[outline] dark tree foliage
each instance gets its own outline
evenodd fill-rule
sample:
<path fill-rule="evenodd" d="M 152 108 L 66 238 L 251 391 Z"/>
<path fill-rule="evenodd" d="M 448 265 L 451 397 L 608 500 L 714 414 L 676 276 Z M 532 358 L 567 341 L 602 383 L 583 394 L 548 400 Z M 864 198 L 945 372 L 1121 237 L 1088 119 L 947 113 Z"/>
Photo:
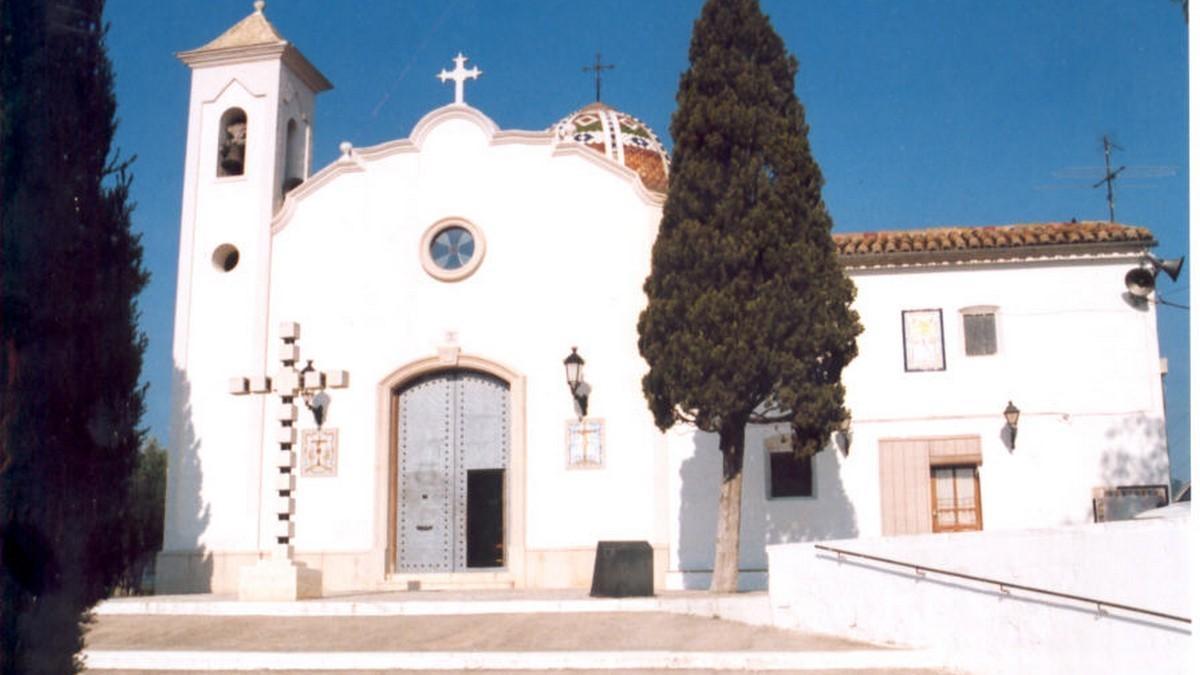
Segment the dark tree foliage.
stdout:
<path fill-rule="evenodd" d="M 117 584 L 117 591 L 127 595 L 135 595 L 143 592 L 142 583 L 143 574 L 153 563 L 156 553 L 161 549 L 164 527 L 167 456 L 164 448 L 153 438 L 147 438 L 138 454 L 136 466 L 130 486 L 130 499 L 129 512 L 125 524 L 126 550 L 129 556 L 128 565 Z"/>
<path fill-rule="evenodd" d="M 840 267 L 831 235 L 832 223 L 821 198 L 822 176 L 810 152 L 803 108 L 793 93 L 797 66 L 755 0 L 709 0 L 693 28 L 689 68 L 682 76 L 671 127 L 674 144 L 669 191 L 645 289 L 649 302 L 639 321 L 639 350 L 651 367 L 642 384 L 657 425 L 664 430 L 681 420 L 718 435 L 724 459 L 713 590 L 731 591 L 736 588 L 742 463 L 746 423 L 789 423 L 794 433 L 794 452 L 807 455 L 823 448 L 837 424 L 846 417 L 841 371 L 857 353 L 855 338 L 861 330 L 856 313 L 850 309 L 855 289 Z"/>
<path fill-rule="evenodd" d="M 61 673 L 76 671 L 88 609 L 108 594 L 128 561 L 124 523 L 129 507 L 128 487 L 140 444 L 143 391 L 138 384 L 145 339 L 137 329 L 135 297 L 146 282 L 139 239 L 130 232 L 129 181 L 123 169 L 108 163 L 115 126 L 113 76 L 104 45 L 101 0 L 25 0 L 0 2 L 0 331 L 0 672 Z"/>

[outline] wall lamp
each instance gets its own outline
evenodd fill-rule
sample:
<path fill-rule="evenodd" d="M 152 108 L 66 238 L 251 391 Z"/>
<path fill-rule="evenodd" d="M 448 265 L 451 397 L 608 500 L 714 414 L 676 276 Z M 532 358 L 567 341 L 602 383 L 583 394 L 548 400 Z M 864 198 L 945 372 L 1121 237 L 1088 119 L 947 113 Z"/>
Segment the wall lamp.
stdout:
<path fill-rule="evenodd" d="M 834 440 L 837 447 L 842 452 L 843 456 L 848 456 L 849 449 L 853 438 L 853 434 L 851 428 L 851 418 L 848 414 L 839 424 L 834 433 Z"/>
<path fill-rule="evenodd" d="M 1184 261 L 1184 257 L 1166 260 L 1147 252 L 1145 257 L 1150 266 L 1143 265 L 1130 270 L 1125 276 L 1125 284 L 1131 296 L 1139 300 L 1145 300 L 1155 289 L 1157 276 L 1160 271 L 1165 273 L 1172 281 L 1176 281 L 1181 271 Z"/>
<path fill-rule="evenodd" d="M 1017 428 L 1020 415 L 1020 411 L 1010 400 L 1003 412 L 1007 428 L 1010 434 L 1010 451 L 1015 449 L 1015 441 L 1017 434 Z"/>
<path fill-rule="evenodd" d="M 588 400 L 590 392 L 590 386 L 583 380 L 583 368 L 586 362 L 577 352 L 577 348 L 573 346 L 572 351 L 563 361 L 568 386 L 576 405 L 578 415 L 581 420 L 587 416 Z"/>
<path fill-rule="evenodd" d="M 331 400 L 328 394 L 324 391 L 325 383 L 325 374 L 314 369 L 312 360 L 307 360 L 307 364 L 300 372 L 301 396 L 306 407 L 311 411 L 316 425 L 320 430 L 325 420 Z"/>

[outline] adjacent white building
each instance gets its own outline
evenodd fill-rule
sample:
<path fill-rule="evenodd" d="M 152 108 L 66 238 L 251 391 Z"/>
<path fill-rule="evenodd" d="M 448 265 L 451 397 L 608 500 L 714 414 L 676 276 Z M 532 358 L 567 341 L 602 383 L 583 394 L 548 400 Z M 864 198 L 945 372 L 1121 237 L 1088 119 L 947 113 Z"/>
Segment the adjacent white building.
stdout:
<path fill-rule="evenodd" d="M 324 591 L 421 587 L 570 587 L 590 584 L 595 545 L 600 540 L 645 540 L 653 546 L 657 587 L 703 586 L 711 566 L 719 464 L 715 438 L 682 426 L 665 434 L 655 428 L 641 392 L 636 326 L 669 171 L 667 153 L 645 123 L 602 104 L 588 105 L 540 131 L 506 131 L 469 103 L 471 70 L 462 56 L 443 75 L 456 101 L 426 114 L 405 138 L 368 148 L 343 147 L 339 159 L 313 174 L 310 167 L 314 99 L 331 85 L 265 18 L 260 9 L 206 46 L 179 55 L 192 70 L 174 347 L 175 377 L 165 542 L 157 567 L 159 592 L 237 590 L 240 571 L 272 556 L 289 556 L 320 572 Z M 837 235 L 843 261 L 858 290 L 861 353 L 844 374 L 854 422 L 821 453 L 799 461 L 786 451 L 786 429 L 753 428 L 748 435 L 742 559 L 746 585 L 765 583 L 766 543 L 959 529 L 1019 528 L 1091 521 L 1095 490 L 1168 483 L 1155 307 L 1123 296 L 1125 275 L 1155 243 L 1147 230 L 1098 222 Z M 586 360 L 587 416 L 581 418 L 564 376 L 563 359 L 575 349 Z M 312 361 L 306 382 L 326 384 L 320 429 L 290 378 Z M 1002 414 L 1010 400 L 1021 411 L 1015 442 Z"/>

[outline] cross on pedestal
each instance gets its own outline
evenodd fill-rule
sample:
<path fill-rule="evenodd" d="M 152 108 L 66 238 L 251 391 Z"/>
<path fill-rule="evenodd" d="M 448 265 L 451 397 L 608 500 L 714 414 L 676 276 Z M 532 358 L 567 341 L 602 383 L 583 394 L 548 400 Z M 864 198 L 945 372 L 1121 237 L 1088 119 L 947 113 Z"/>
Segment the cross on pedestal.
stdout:
<path fill-rule="evenodd" d="M 447 71 L 444 69 L 438 74 L 438 78 L 444 83 L 448 80 L 454 80 L 455 84 L 455 104 L 464 104 L 464 82 L 468 79 L 477 79 L 483 72 L 474 66 L 469 70 L 464 67 L 465 63 L 468 59 L 461 52 L 453 59 L 457 67 L 452 71 Z"/>
<path fill-rule="evenodd" d="M 295 367 L 300 358 L 300 325 L 294 322 L 285 322 L 280 325 L 281 344 L 278 354 L 283 367 L 273 376 L 236 377 L 230 380 L 230 393 L 237 395 L 256 394 L 267 395 L 273 392 L 279 395 L 280 401 L 276 416 L 280 425 L 275 435 L 279 446 L 275 461 L 278 471 L 275 481 L 277 518 L 274 534 L 276 543 L 272 550 L 272 559 L 290 562 L 293 558 L 292 540 L 295 533 L 292 518 L 295 511 L 296 467 L 296 454 L 293 449 L 297 442 L 298 409 L 294 401 L 298 395 L 312 409 L 312 397 L 327 388 L 345 388 L 348 384 L 348 373 L 344 371 L 320 372 L 308 367 L 301 371 Z"/>

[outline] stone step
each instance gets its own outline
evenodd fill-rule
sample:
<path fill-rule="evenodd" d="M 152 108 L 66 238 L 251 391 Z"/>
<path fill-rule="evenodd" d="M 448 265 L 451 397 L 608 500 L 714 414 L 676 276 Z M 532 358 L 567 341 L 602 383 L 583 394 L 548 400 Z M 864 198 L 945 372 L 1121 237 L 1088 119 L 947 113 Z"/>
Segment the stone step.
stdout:
<path fill-rule="evenodd" d="M 394 574 L 376 588 L 380 592 L 416 591 L 440 591 L 471 590 L 482 591 L 511 590 L 515 588 L 515 582 L 506 572 L 479 572 L 466 574 Z"/>
<path fill-rule="evenodd" d="M 325 672 L 382 671 L 587 671 L 598 672 L 643 671 L 770 671 L 838 673 L 944 673 L 938 654 L 919 650 L 854 650 L 790 652 L 577 651 L 565 652 L 362 652 L 164 651 L 130 651 L 90 650 L 85 653 L 86 672 L 123 671 L 197 671 L 220 672 L 253 671 Z"/>

